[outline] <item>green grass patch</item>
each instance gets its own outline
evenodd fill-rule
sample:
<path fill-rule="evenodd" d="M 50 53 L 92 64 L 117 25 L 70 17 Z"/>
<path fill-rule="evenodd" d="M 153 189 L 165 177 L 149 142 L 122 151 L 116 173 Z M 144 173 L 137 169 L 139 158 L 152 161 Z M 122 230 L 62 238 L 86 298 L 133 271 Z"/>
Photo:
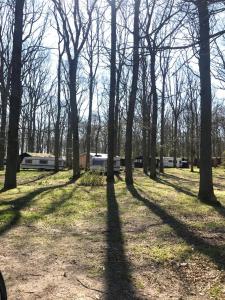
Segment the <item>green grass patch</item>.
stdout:
<path fill-rule="evenodd" d="M 150 259 L 157 262 L 163 263 L 175 260 L 178 261 L 182 261 L 189 257 L 193 252 L 192 247 L 184 243 L 179 243 L 181 244 L 166 244 L 152 245 L 152 246 L 144 244 L 136 245 L 133 250 L 134 252 L 135 253 L 142 256 L 146 259 Z"/>
<path fill-rule="evenodd" d="M 218 300 L 222 299 L 223 289 L 222 285 L 220 283 L 216 283 L 214 284 L 210 287 L 209 294 L 211 297 L 212 298 L 216 300 Z"/>
<path fill-rule="evenodd" d="M 102 175 L 96 172 L 86 172 L 79 180 L 78 184 L 82 186 L 103 186 L 105 183 L 105 177 Z"/>

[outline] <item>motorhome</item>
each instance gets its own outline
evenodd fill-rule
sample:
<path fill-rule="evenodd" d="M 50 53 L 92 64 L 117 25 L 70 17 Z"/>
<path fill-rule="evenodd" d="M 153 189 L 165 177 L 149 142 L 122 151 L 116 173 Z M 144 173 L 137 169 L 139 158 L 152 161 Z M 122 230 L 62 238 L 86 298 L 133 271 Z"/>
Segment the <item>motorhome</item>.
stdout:
<path fill-rule="evenodd" d="M 30 169 L 49 170 L 54 170 L 55 168 L 55 156 L 51 154 L 43 153 L 35 153 L 25 152 L 27 153 L 23 153 L 20 155 L 21 163 L 20 165 L 21 169 Z M 60 159 L 59 157 L 59 169 L 61 170 L 65 168 L 66 167 L 66 163 L 65 159 L 61 157 Z"/>
<path fill-rule="evenodd" d="M 92 171 L 96 171 L 106 173 L 107 171 L 107 164 L 108 154 L 101 153 L 95 154 L 97 153 L 90 153 L 90 170 Z M 80 167 L 81 169 L 85 169 L 86 167 L 87 154 L 85 153 L 84 153 L 80 155 Z M 121 157 L 117 156 L 115 157 L 114 158 L 114 172 L 119 172 L 120 170 L 120 158 Z"/>

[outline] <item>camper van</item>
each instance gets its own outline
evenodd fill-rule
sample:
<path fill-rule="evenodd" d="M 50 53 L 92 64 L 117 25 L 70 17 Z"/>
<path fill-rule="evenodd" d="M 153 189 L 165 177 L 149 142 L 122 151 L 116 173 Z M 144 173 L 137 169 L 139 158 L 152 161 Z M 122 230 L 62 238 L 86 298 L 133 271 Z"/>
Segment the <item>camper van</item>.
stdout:
<path fill-rule="evenodd" d="M 179 168 L 189 168 L 189 165 L 188 160 L 187 160 L 183 158 L 177 158 L 176 161 L 176 167 Z M 163 157 L 163 161 L 164 167 L 174 167 L 174 158 L 172 157 Z M 158 160 L 159 162 L 159 159 Z"/>
<path fill-rule="evenodd" d="M 96 171 L 104 173 L 108 172 L 107 171 L 107 164 L 108 154 L 98 153 L 99 154 L 91 153 L 90 154 L 90 170 L 92 171 Z M 85 169 L 86 165 L 87 154 L 85 153 L 84 153 L 80 155 L 80 167 L 83 169 Z M 120 170 L 120 158 L 121 157 L 117 156 L 115 157 L 114 158 L 114 172 L 119 172 Z"/>
<path fill-rule="evenodd" d="M 55 156 L 51 154 L 41 153 L 28 153 L 28 152 L 20 155 L 21 160 L 21 164 L 20 165 L 21 169 L 30 169 L 49 170 L 54 170 L 55 168 Z M 66 163 L 65 159 L 61 158 L 59 158 L 59 169 L 61 170 L 65 168 L 66 167 Z"/>

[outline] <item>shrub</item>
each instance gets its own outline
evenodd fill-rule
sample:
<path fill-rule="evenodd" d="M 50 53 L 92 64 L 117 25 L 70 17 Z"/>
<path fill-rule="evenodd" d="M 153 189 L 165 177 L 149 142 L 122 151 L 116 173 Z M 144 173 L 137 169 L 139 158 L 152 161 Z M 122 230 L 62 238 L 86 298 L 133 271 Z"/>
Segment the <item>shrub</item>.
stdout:
<path fill-rule="evenodd" d="M 79 183 L 79 185 L 86 186 L 103 186 L 104 184 L 104 176 L 99 173 L 95 172 L 87 172 L 80 178 Z"/>

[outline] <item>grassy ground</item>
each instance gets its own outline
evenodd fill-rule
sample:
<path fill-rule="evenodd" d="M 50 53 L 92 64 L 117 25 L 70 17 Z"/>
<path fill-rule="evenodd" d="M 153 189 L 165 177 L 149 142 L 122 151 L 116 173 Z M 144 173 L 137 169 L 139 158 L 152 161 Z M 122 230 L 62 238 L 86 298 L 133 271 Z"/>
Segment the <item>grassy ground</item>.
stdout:
<path fill-rule="evenodd" d="M 199 174 L 185 170 L 167 169 L 165 174 L 155 182 L 144 176 L 140 170 L 136 170 L 134 187 L 127 189 L 124 180 L 124 173 L 116 179 L 115 185 L 106 186 L 104 179 L 95 181 L 101 186 L 84 186 L 85 181 L 84 177 L 72 184 L 68 179 L 71 175 L 69 171 L 53 174 L 49 172 L 23 171 L 19 174 L 19 188 L 0 194 L 0 237 L 1 241 L 0 268 L 6 279 L 10 299 L 31 299 L 152 299 L 225 299 L 225 208 L 213 208 L 198 202 L 197 197 Z M 225 169 L 214 169 L 215 194 L 225 207 Z M 0 180 L 2 185 L 4 174 L 0 172 Z"/>

